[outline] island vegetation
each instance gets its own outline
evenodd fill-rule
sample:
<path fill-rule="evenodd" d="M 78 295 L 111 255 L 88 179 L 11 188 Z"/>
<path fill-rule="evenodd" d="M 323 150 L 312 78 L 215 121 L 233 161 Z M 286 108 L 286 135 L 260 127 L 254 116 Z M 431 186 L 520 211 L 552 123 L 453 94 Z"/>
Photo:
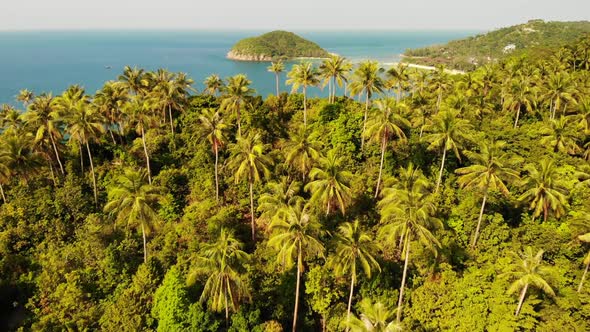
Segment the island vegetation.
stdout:
<path fill-rule="evenodd" d="M 585 281 L 590 263 L 590 39 L 583 38 L 544 57 L 513 56 L 462 75 L 450 75 L 441 67 L 434 71 L 422 71 L 400 66 L 385 70 L 372 60 L 353 66 L 344 58 L 333 56 L 317 67 L 305 62 L 291 67 L 287 77 L 294 91 L 258 97 L 246 75 L 206 77 L 204 91 L 193 91 L 194 81 L 183 74 L 126 67 L 121 75 L 92 95 L 76 84 L 57 96 L 25 90 L 19 95 L 20 110 L 7 105 L 1 109 L 0 160 L 0 325 L 2 330 L 39 331 L 581 331 L 590 330 L 590 285 Z M 307 98 L 306 87 L 331 85 L 329 98 Z M 282 65 L 269 68 L 268 80 L 284 79 Z M 346 95 L 338 95 L 335 86 L 346 86 Z"/>
<path fill-rule="evenodd" d="M 409 49 L 404 52 L 404 61 L 425 65 L 433 66 L 442 64 L 456 69 L 471 70 L 478 66 L 498 61 L 507 57 L 528 53 L 530 57 L 536 57 L 541 58 L 550 55 L 551 51 L 564 45 L 574 42 L 583 35 L 590 33 L 590 22 L 586 21 L 572 22 L 546 21 L 535 19 L 523 24 L 503 28 L 463 39 L 451 41 L 443 45 L 437 45 L 414 49 Z"/>
<path fill-rule="evenodd" d="M 263 61 L 284 60 L 298 58 L 327 58 L 330 54 L 314 42 L 305 39 L 291 32 L 277 30 L 255 37 L 246 38 L 239 41 L 233 46 L 227 56 L 230 59 L 244 61 Z"/>

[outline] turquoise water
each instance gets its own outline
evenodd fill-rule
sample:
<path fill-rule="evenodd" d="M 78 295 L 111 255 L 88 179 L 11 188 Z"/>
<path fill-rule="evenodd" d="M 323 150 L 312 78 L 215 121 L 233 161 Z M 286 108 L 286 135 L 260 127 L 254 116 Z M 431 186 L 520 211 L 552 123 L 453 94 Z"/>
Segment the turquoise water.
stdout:
<path fill-rule="evenodd" d="M 136 66 L 151 70 L 165 68 L 171 71 L 182 71 L 187 73 L 196 81 L 195 88 L 202 90 L 204 77 L 214 73 L 224 77 L 244 72 L 253 82 L 253 86 L 263 97 L 274 92 L 274 75 L 266 71 L 267 63 L 236 62 L 225 59 L 227 52 L 235 42 L 244 37 L 260 34 L 260 31 L 82 31 L 70 32 L 46 31 L 42 32 L 0 32 L 0 104 L 5 103 L 15 104 L 14 99 L 19 90 L 27 88 L 37 93 L 46 92 L 59 93 L 72 84 L 80 84 L 90 93 L 94 93 L 105 81 L 116 79 L 125 65 Z M 299 30 L 300 35 L 317 43 L 329 51 L 345 56 L 355 62 L 365 59 L 373 59 L 383 62 L 397 61 L 404 49 L 440 43 L 474 34 L 474 31 L 365 31 L 361 32 L 333 31 L 312 32 Z M 327 91 L 313 88 L 309 94 L 322 95 Z"/>

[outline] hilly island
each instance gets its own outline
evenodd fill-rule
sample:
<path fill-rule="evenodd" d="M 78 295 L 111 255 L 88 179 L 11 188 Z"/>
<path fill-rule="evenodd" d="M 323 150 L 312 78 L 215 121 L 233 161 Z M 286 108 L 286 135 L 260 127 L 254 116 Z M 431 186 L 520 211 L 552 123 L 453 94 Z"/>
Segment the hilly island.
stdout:
<path fill-rule="evenodd" d="M 325 58 L 329 56 L 329 53 L 314 42 L 307 40 L 291 32 L 277 30 L 255 37 L 246 38 L 237 42 L 227 54 L 227 59 L 242 61 L 271 61 L 274 59 L 289 59 L 302 57 Z"/>

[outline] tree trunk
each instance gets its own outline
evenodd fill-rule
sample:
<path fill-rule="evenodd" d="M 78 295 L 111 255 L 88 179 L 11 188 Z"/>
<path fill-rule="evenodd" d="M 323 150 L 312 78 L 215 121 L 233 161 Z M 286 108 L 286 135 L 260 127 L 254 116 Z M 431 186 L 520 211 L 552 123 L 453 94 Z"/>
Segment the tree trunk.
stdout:
<path fill-rule="evenodd" d="M 54 173 L 53 168 L 51 161 L 51 159 L 48 159 L 48 163 L 50 170 L 51 177 L 54 184 L 54 187 L 58 185 L 57 184 L 56 178 Z"/>
<path fill-rule="evenodd" d="M 298 313 L 299 295 L 300 289 L 301 267 L 302 263 L 302 258 L 301 245 L 299 245 L 298 253 L 297 266 L 297 273 L 296 290 L 295 299 L 294 316 L 293 320 L 292 331 L 295 332 L 296 330 L 297 319 Z"/>
<path fill-rule="evenodd" d="M 171 131 L 173 137 L 174 135 L 174 124 L 172 114 L 171 107 L 169 104 L 168 109 L 168 110 L 170 121 Z"/>
<path fill-rule="evenodd" d="M 84 172 L 83 154 L 83 148 L 81 143 L 79 143 L 79 152 L 80 156 L 81 170 L 82 175 Z"/>
<path fill-rule="evenodd" d="M 443 171 L 445 162 L 446 154 L 446 140 L 443 149 L 443 155 L 438 177 L 436 186 L 435 193 L 437 193 L 441 182 L 442 176 Z"/>
<path fill-rule="evenodd" d="M 145 227 L 143 221 L 141 224 L 143 240 L 144 254 L 144 263 L 147 263 L 147 251 L 146 236 Z"/>
<path fill-rule="evenodd" d="M 354 286 L 355 278 L 353 273 L 351 280 L 350 290 L 348 302 L 347 313 L 347 323 L 351 322 L 350 321 L 350 317 L 352 300 L 354 290 Z M 347 330 L 349 330 L 348 327 Z"/>
<path fill-rule="evenodd" d="M 0 184 L 0 193 L 3 200 L 3 202 L 5 205 L 7 201 L 6 198 L 4 191 L 3 186 L 4 185 Z"/>
<path fill-rule="evenodd" d="M 276 94 L 278 98 L 280 94 L 279 85 L 279 73 L 277 72 L 275 73 L 276 85 Z"/>
<path fill-rule="evenodd" d="M 330 215 L 329 214 L 330 210 L 330 201 L 329 199 L 327 203 L 326 216 Z"/>
<path fill-rule="evenodd" d="M 150 160 L 147 148 L 145 137 L 145 132 L 142 124 L 141 128 L 142 140 L 144 151 L 146 158 L 146 163 L 148 175 L 148 181 L 150 185 L 151 183 L 151 175 Z"/>
<path fill-rule="evenodd" d="M 307 122 L 307 116 L 306 93 L 306 86 L 303 87 L 304 103 L 304 125 L 306 128 Z"/>
<path fill-rule="evenodd" d="M 52 134 L 50 132 L 49 134 L 56 157 L 57 160 L 62 174 L 63 175 L 65 174 L 63 166 L 61 161 L 59 155 L 54 138 Z"/>
<path fill-rule="evenodd" d="M 386 136 L 383 136 L 382 141 L 381 158 L 379 172 L 378 178 L 375 195 L 375 199 L 377 199 L 379 192 L 380 184 L 382 176 L 382 172 L 384 161 L 384 156 L 386 145 Z"/>
<path fill-rule="evenodd" d="M 241 119 L 240 112 L 240 107 L 238 107 L 237 110 L 237 114 L 238 130 L 238 137 L 241 137 L 241 122 L 240 117 Z"/>
<path fill-rule="evenodd" d="M 577 291 L 579 293 L 581 292 L 583 285 L 584 282 L 588 271 L 590 266 L 590 251 L 588 254 L 588 262 L 586 265 L 586 267 L 579 285 Z M 2 188 L 0 184 L 0 189 Z"/>
<path fill-rule="evenodd" d="M 94 170 L 93 161 L 91 153 L 88 142 L 86 142 L 86 145 L 89 158 L 91 167 L 92 176 L 94 192 L 94 196 L 95 204 L 97 204 L 98 203 L 97 198 L 97 190 L 96 179 Z"/>
<path fill-rule="evenodd" d="M 409 259 L 410 245 L 411 240 L 409 236 L 406 240 L 406 249 L 404 267 L 400 289 L 400 292 L 398 302 L 397 315 L 396 319 L 398 323 L 401 321 L 402 305 L 404 289 L 407 275 L 407 271 Z"/>
<path fill-rule="evenodd" d="M 517 128 L 518 123 L 519 119 L 520 111 L 520 104 L 517 109 L 516 117 L 515 120 L 514 124 L 514 128 Z"/>
<path fill-rule="evenodd" d="M 117 143 L 112 130 L 110 126 L 109 126 L 108 130 L 110 134 L 111 138 L 113 142 L 113 144 L 115 144 L 116 146 Z"/>
<path fill-rule="evenodd" d="M 229 312 L 227 296 L 227 288 L 225 288 L 224 292 L 225 310 L 226 330 L 229 326 Z"/>
<path fill-rule="evenodd" d="M 251 217 L 252 236 L 252 240 L 255 241 L 256 237 L 255 236 L 255 223 L 254 210 L 253 191 L 253 184 L 252 180 L 250 180 L 249 185 L 250 197 Z"/>
<path fill-rule="evenodd" d="M 217 144 L 214 144 L 215 156 L 215 174 L 216 192 L 216 201 L 219 201 L 219 190 L 218 171 L 218 148 Z"/>
<path fill-rule="evenodd" d="M 398 88 L 397 99 L 398 103 L 401 99 L 401 83 L 398 83 Z"/>
<path fill-rule="evenodd" d="M 478 220 L 478 222 L 472 243 L 472 248 L 475 248 L 477 241 L 480 229 L 480 227 L 485 207 L 488 194 L 487 184 L 486 188 L 482 203 Z"/>
<path fill-rule="evenodd" d="M 524 288 L 522 289 L 520 297 L 518 306 L 515 313 L 515 316 L 518 316 L 519 314 L 524 301 L 528 287 L 528 284 L 525 284 Z"/>
<path fill-rule="evenodd" d="M 369 100 L 369 95 L 368 90 L 366 94 L 365 108 L 365 112 L 364 116 L 363 127 L 361 135 L 361 151 L 363 150 L 364 146 L 365 133 L 366 127 L 366 123 L 368 114 Z"/>

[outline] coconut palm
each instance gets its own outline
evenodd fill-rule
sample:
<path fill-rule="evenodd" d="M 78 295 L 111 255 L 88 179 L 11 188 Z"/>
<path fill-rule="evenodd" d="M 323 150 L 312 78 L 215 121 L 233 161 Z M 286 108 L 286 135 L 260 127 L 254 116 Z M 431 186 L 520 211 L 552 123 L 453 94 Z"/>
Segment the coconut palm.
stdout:
<path fill-rule="evenodd" d="M 388 85 L 393 87 L 394 85 L 397 89 L 396 98 L 399 102 L 402 95 L 402 87 L 409 83 L 410 75 L 408 69 L 408 64 L 401 63 L 397 65 L 390 68 L 386 73 L 389 78 Z"/>
<path fill-rule="evenodd" d="M 590 97 L 584 97 L 577 102 L 577 113 L 575 117 L 579 128 L 583 129 L 586 134 L 590 134 Z"/>
<path fill-rule="evenodd" d="M 571 117 L 567 117 L 562 115 L 558 118 L 549 120 L 549 123 L 544 125 L 541 131 L 542 137 L 539 144 L 553 148 L 553 152 L 559 152 L 573 155 L 579 152 L 580 148 L 577 143 L 578 137 L 577 132 L 570 125 L 571 121 Z"/>
<path fill-rule="evenodd" d="M 169 117 L 171 130 L 171 134 L 174 135 L 174 121 L 172 115 L 172 111 L 182 111 L 188 102 L 187 98 L 188 94 L 187 90 L 193 82 L 191 79 L 186 79 L 186 77 L 182 75 L 182 80 L 177 81 L 173 75 L 169 80 L 162 81 L 155 86 L 151 93 L 151 96 L 154 106 L 163 110 L 163 114 L 166 115 L 166 109 Z"/>
<path fill-rule="evenodd" d="M 269 182 L 266 186 L 266 191 L 260 197 L 258 201 L 259 205 L 257 211 L 261 212 L 260 218 L 270 221 L 274 220 L 274 218 L 280 218 L 283 216 L 281 212 L 286 208 L 295 204 L 297 200 L 302 199 L 301 197 L 297 195 L 300 191 L 302 184 L 297 181 L 291 181 L 286 177 L 282 177 L 280 182 Z"/>
<path fill-rule="evenodd" d="M 120 85 L 124 87 L 130 94 L 135 95 L 142 95 L 146 94 L 148 90 L 147 88 L 149 84 L 149 79 L 147 75 L 144 70 L 136 67 L 132 68 L 129 66 L 124 66 L 123 74 L 119 76 L 118 80 Z"/>
<path fill-rule="evenodd" d="M 207 93 L 211 95 L 217 96 L 218 92 L 223 90 L 224 88 L 224 84 L 222 79 L 216 74 L 212 74 L 205 79 L 203 83 L 205 86 L 205 93 Z"/>
<path fill-rule="evenodd" d="M 334 271 L 337 276 L 350 276 L 351 280 L 347 311 L 347 317 L 350 316 L 354 286 L 357 280 L 357 271 L 360 268 L 370 279 L 372 271 L 376 270 L 380 271 L 380 267 L 375 257 L 379 248 L 375 243 L 369 233 L 362 229 L 358 220 L 351 223 L 347 222 L 338 227 L 338 232 L 336 236 L 336 249 L 334 255 L 331 256 L 328 263 L 334 268 Z"/>
<path fill-rule="evenodd" d="M 432 75 L 430 82 L 431 91 L 437 96 L 436 107 L 436 112 L 439 113 L 440 109 L 443 98 L 443 94 L 451 89 L 453 85 L 444 65 L 438 65 Z"/>
<path fill-rule="evenodd" d="M 543 266 L 542 258 L 544 251 L 540 250 L 535 254 L 530 246 L 525 248 L 525 249 L 520 255 L 514 252 L 510 253 L 513 259 L 512 271 L 503 273 L 511 279 L 516 279 L 511 285 L 507 292 L 510 294 L 520 291 L 519 303 L 515 312 L 515 316 L 518 316 L 524 302 L 529 286 L 535 287 L 554 298 L 555 294 L 553 290 L 546 280 L 550 273 L 550 271 L 547 267 Z"/>
<path fill-rule="evenodd" d="M 521 76 L 508 82 L 504 88 L 503 86 L 503 109 L 510 111 L 515 112 L 514 128 L 518 127 L 518 123 L 520 116 L 520 114 L 523 109 L 530 112 L 534 109 L 537 97 L 537 89 L 532 85 L 529 77 Z"/>
<path fill-rule="evenodd" d="M 558 111 L 563 111 L 562 108 L 563 103 L 571 102 L 574 100 L 573 95 L 575 91 L 574 83 L 569 74 L 564 71 L 558 71 L 549 75 L 547 82 L 546 93 L 544 94 L 544 98 L 548 99 L 550 104 L 550 119 L 555 119 L 555 116 Z"/>
<path fill-rule="evenodd" d="M 405 104 L 398 102 L 392 98 L 388 98 L 375 101 L 378 110 L 373 112 L 368 121 L 366 135 L 370 138 L 368 139 L 381 145 L 381 157 L 378 180 L 375 191 L 375 198 L 378 197 L 382 174 L 386 147 L 390 140 L 396 138 L 400 141 L 406 141 L 406 136 L 403 129 L 411 127 L 409 121 L 402 116 L 402 111 L 406 108 Z"/>
<path fill-rule="evenodd" d="M 295 301 L 292 331 L 296 331 L 299 301 L 300 285 L 301 277 L 304 272 L 305 267 L 304 263 L 306 258 L 323 257 L 324 253 L 324 247 L 319 239 L 321 229 L 321 225 L 308 211 L 307 205 L 301 199 L 293 206 L 289 206 L 283 210 L 284 218 L 275 218 L 269 227 L 273 233 L 268 241 L 268 245 L 278 250 L 277 261 L 289 270 L 295 264 L 297 269 L 297 277 L 295 293 Z"/>
<path fill-rule="evenodd" d="M 42 155 L 34 149 L 34 144 L 33 137 L 25 134 L 18 134 L 9 132 L 3 134 L 0 140 L 0 158 L 3 165 L 2 176 L 7 177 L 5 180 L 9 180 L 10 176 L 15 176 L 25 183 L 40 172 L 42 163 Z"/>
<path fill-rule="evenodd" d="M 329 55 L 331 56 L 323 61 L 319 68 L 320 74 L 324 79 L 323 86 L 328 85 L 329 87 L 329 93 L 328 102 L 333 103 L 335 99 L 336 86 L 341 87 L 348 81 L 347 76 L 352 67 L 351 63 L 344 58 L 338 55 Z"/>
<path fill-rule="evenodd" d="M 236 312 L 240 303 L 245 299 L 250 299 L 250 293 L 243 276 L 244 265 L 249 261 L 249 255 L 242 250 L 244 244 L 237 240 L 232 232 L 224 228 L 222 228 L 218 237 L 215 242 L 204 244 L 200 251 L 197 261 L 198 265 L 191 273 L 190 281 L 194 280 L 195 275 L 203 274 L 208 276 L 202 293 L 199 300 L 203 303 L 209 302 L 211 310 L 216 312 L 225 311 L 226 326 L 228 325 L 229 319 L 229 310 Z"/>
<path fill-rule="evenodd" d="M 245 107 L 248 97 L 255 93 L 254 89 L 250 88 L 251 81 L 247 79 L 246 75 L 242 74 L 238 74 L 227 79 L 227 84 L 224 89 L 225 96 L 221 104 L 221 109 L 224 111 L 229 111 L 236 114 L 238 127 L 238 136 L 241 136 L 241 112 Z"/>
<path fill-rule="evenodd" d="M 543 214 L 543 220 L 546 221 L 550 211 L 558 218 L 565 214 L 565 208 L 567 204 L 567 198 L 568 192 L 565 186 L 565 182 L 557 171 L 554 161 L 548 159 L 544 159 L 536 164 L 528 164 L 523 168 L 526 173 L 521 184 L 526 190 L 519 198 L 520 201 L 527 202 L 530 210 L 533 210 L 533 219 Z"/>
<path fill-rule="evenodd" d="M 65 173 L 58 150 L 56 141 L 61 141 L 62 135 L 57 118 L 58 118 L 56 110 L 54 106 L 53 97 L 50 95 L 43 94 L 33 99 L 28 111 L 23 113 L 22 117 L 29 127 L 31 127 L 35 132 L 35 141 L 39 142 L 45 138 L 49 138 L 62 175 Z"/>
<path fill-rule="evenodd" d="M 388 308 L 381 302 L 373 303 L 368 299 L 363 299 L 360 303 L 361 312 L 360 317 L 352 316 L 345 324 L 346 327 L 350 329 L 350 332 L 402 332 L 402 325 L 394 319 L 395 313 L 398 310 L 392 310 Z"/>
<path fill-rule="evenodd" d="M 572 226 L 575 227 L 578 234 L 577 238 L 582 242 L 586 243 L 590 243 L 590 213 L 584 211 L 580 217 L 573 219 Z M 581 292 L 583 285 L 590 267 L 590 251 L 584 256 L 583 264 L 585 264 L 585 268 L 580 282 L 576 292 L 580 293 Z"/>
<path fill-rule="evenodd" d="M 219 112 L 211 109 L 204 109 L 199 117 L 202 132 L 201 137 L 206 137 L 211 144 L 215 157 L 215 172 L 216 194 L 216 200 L 219 201 L 219 187 L 218 172 L 219 150 L 221 148 L 226 144 L 227 140 L 225 133 L 227 128 L 222 117 Z"/>
<path fill-rule="evenodd" d="M 289 79 L 285 82 L 289 85 L 292 85 L 292 93 L 296 92 L 301 87 L 303 91 L 303 95 L 304 99 L 303 103 L 304 105 L 304 127 L 307 123 L 307 88 L 319 85 L 319 71 L 315 68 L 311 62 L 303 62 L 293 66 L 291 71 L 286 75 Z"/>
<path fill-rule="evenodd" d="M 128 115 L 129 121 L 129 125 L 134 128 L 137 134 L 141 136 L 144 153 L 146 160 L 146 166 L 148 179 L 148 183 L 151 184 L 152 180 L 151 175 L 150 158 L 146 141 L 146 134 L 147 130 L 156 126 L 157 122 L 153 109 L 153 107 L 149 100 L 140 96 L 134 96 L 129 103 L 125 104 L 123 111 Z"/>
<path fill-rule="evenodd" d="M 397 240 L 401 242 L 403 246 L 402 254 L 404 257 L 404 265 L 398 302 L 397 315 L 397 322 L 400 322 L 401 318 L 403 297 L 410 257 L 410 250 L 412 241 L 418 241 L 418 243 L 429 249 L 436 255 L 440 243 L 432 233 L 433 230 L 442 228 L 442 222 L 434 217 L 435 207 L 432 201 L 430 192 L 419 186 L 413 186 L 412 190 L 401 189 L 397 188 L 387 188 L 383 190 L 384 198 L 379 202 L 379 206 L 381 213 L 381 222 L 385 224 L 379 231 L 379 236 L 385 243 L 396 244 Z"/>
<path fill-rule="evenodd" d="M 383 70 L 376 61 L 366 61 L 361 63 L 353 73 L 352 81 L 349 86 L 351 93 L 355 95 L 360 94 L 365 94 L 365 112 L 363 124 L 361 143 L 361 150 L 364 146 L 364 139 L 370 99 L 374 94 L 383 92 L 384 82 L 380 74 Z"/>
<path fill-rule="evenodd" d="M 22 102 L 25 108 L 27 107 L 30 102 L 34 99 L 34 93 L 31 91 L 27 89 L 22 89 L 24 90 L 20 90 L 18 96 L 17 94 L 16 100 Z"/>
<path fill-rule="evenodd" d="M 237 143 L 230 145 L 230 156 L 229 167 L 235 170 L 235 184 L 239 183 L 243 178 L 247 178 L 249 186 L 252 239 L 255 240 L 255 216 L 253 190 L 254 184 L 261 181 L 262 177 L 268 177 L 270 173 L 269 168 L 272 164 L 271 158 L 265 154 L 267 147 L 262 143 L 260 134 L 251 132 L 245 137 L 237 136 Z"/>
<path fill-rule="evenodd" d="M 285 70 L 285 66 L 283 62 L 281 60 L 274 62 L 274 60 L 268 68 L 267 67 L 268 72 L 271 72 L 275 74 L 276 92 L 276 94 L 277 98 L 280 94 L 279 85 L 279 79 L 280 73 L 281 73 Z"/>
<path fill-rule="evenodd" d="M 311 132 L 312 131 L 303 126 L 298 129 L 284 145 L 285 157 L 285 161 L 291 168 L 300 172 L 302 177 L 302 181 L 305 182 L 306 176 L 314 164 L 319 158 L 320 155 L 321 143 L 317 140 L 310 136 Z"/>
<path fill-rule="evenodd" d="M 485 207 L 489 191 L 498 191 L 507 197 L 511 193 L 504 182 L 511 182 L 519 179 L 519 172 L 510 167 L 517 161 L 502 151 L 507 144 L 503 141 L 492 141 L 480 143 L 480 149 L 479 153 L 473 152 L 465 152 L 472 163 L 471 166 L 460 168 L 455 171 L 459 176 L 458 182 L 461 187 L 473 189 L 482 192 L 483 197 L 476 229 L 470 246 L 475 247 L 478 237 Z"/>
<path fill-rule="evenodd" d="M 130 227 L 137 227 L 141 229 L 143 240 L 144 262 L 146 264 L 148 255 L 147 250 L 147 237 L 158 219 L 158 216 L 156 208 L 158 203 L 162 200 L 162 188 L 153 186 L 147 182 L 147 173 L 143 170 L 124 169 L 124 172 L 117 177 L 113 186 L 108 189 L 108 202 L 104 207 L 104 211 L 115 218 L 116 223 L 123 223 Z"/>
<path fill-rule="evenodd" d="M 94 104 L 99 111 L 107 120 L 107 128 L 114 144 L 116 144 L 115 138 L 112 130 L 115 129 L 122 135 L 122 130 L 123 114 L 122 110 L 123 106 L 129 99 L 128 91 L 122 85 L 117 82 L 109 81 L 97 92 L 93 101 Z"/>
<path fill-rule="evenodd" d="M 437 180 L 435 192 L 438 192 L 441 182 L 447 151 L 452 150 L 457 158 L 461 161 L 459 150 L 470 140 L 469 133 L 471 126 L 468 120 L 459 118 L 459 112 L 452 110 L 439 112 L 433 119 L 433 123 L 426 128 L 427 134 L 423 139 L 431 144 L 428 147 L 429 150 L 442 150 L 442 160 Z"/>
<path fill-rule="evenodd" d="M 344 169 L 344 161 L 342 157 L 338 157 L 337 152 L 335 149 L 329 151 L 326 157 L 320 158 L 318 165 L 310 171 L 310 177 L 313 181 L 307 184 L 304 189 L 312 194 L 311 200 L 320 202 L 326 206 L 326 215 L 328 215 L 332 206 L 337 205 L 345 216 L 346 207 L 350 202 L 352 198 L 350 185 L 354 174 Z"/>

